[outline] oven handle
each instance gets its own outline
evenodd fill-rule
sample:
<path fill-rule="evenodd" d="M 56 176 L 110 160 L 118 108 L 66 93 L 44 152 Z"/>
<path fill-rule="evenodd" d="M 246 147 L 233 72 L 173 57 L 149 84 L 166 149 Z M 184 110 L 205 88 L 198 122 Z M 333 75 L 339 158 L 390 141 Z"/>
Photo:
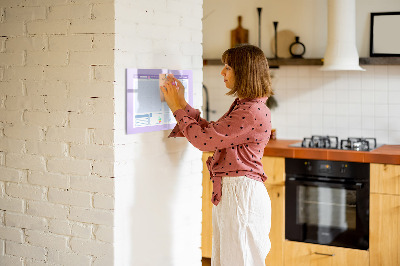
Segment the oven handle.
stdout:
<path fill-rule="evenodd" d="M 354 183 L 355 182 L 350 183 L 342 182 L 323 181 L 319 180 L 314 181 L 304 180 L 303 178 L 289 177 L 288 176 L 287 181 L 288 181 L 300 183 L 306 185 L 316 185 L 320 184 L 324 185 L 331 185 L 329 184 L 344 186 L 349 188 L 360 189 L 363 187 L 363 183 L 362 182 L 358 182 Z"/>

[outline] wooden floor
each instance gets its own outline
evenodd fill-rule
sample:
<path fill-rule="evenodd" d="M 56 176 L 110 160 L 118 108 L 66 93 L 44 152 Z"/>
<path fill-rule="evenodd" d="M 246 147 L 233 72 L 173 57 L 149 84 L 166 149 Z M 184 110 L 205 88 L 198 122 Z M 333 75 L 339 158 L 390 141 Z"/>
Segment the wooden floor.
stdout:
<path fill-rule="evenodd" d="M 211 266 L 211 259 L 209 258 L 204 258 L 203 256 L 202 261 L 202 266 Z"/>

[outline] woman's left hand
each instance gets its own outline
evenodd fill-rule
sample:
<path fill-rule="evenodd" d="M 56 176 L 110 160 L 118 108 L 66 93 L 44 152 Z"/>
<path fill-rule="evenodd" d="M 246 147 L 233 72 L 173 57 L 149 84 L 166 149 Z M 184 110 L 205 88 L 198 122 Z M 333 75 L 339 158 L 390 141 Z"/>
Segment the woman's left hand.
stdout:
<path fill-rule="evenodd" d="M 181 106 L 180 102 L 180 98 L 178 94 L 178 88 L 173 84 L 172 80 L 168 79 L 167 79 L 163 86 L 160 86 L 160 88 L 164 95 L 166 101 L 169 107 L 173 113 L 177 110 L 179 109 L 183 109 L 184 107 Z"/>

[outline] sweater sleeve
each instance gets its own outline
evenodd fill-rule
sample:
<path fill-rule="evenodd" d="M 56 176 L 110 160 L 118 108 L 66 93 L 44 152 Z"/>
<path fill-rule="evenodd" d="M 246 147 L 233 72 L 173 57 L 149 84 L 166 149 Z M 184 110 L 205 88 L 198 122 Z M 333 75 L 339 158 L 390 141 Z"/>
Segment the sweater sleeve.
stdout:
<path fill-rule="evenodd" d="M 174 112 L 174 115 L 178 123 L 180 131 L 189 141 L 195 147 L 202 151 L 208 151 L 232 147 L 234 150 L 234 146 L 253 141 L 251 132 L 255 132 L 254 130 L 256 126 L 262 126 L 262 124 L 257 125 L 257 121 L 249 109 L 238 109 L 240 108 L 234 110 L 228 115 L 220 119 L 218 122 L 210 123 L 206 126 L 203 126 L 197 121 L 188 115 L 184 110 L 180 109 Z"/>
<path fill-rule="evenodd" d="M 195 109 L 188 104 L 187 104 L 185 108 L 183 109 L 189 117 L 193 118 L 194 120 L 198 122 L 200 126 L 204 127 L 208 126 L 209 122 L 206 120 L 200 117 L 200 111 L 197 109 Z M 184 137 L 184 136 L 180 130 L 178 123 L 171 132 L 169 136 L 167 137 Z"/>

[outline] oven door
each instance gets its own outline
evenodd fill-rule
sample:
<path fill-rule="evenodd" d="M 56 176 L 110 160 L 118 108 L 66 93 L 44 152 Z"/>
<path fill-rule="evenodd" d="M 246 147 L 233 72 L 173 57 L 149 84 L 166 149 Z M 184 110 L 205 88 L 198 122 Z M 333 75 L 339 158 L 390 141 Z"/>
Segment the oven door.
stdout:
<path fill-rule="evenodd" d="M 367 250 L 369 246 L 369 187 L 368 183 L 352 183 L 323 181 L 316 179 L 310 182 L 309 178 L 290 177 L 286 177 L 286 201 L 285 212 L 286 218 L 285 229 L 286 239 L 296 241 L 352 248 Z"/>

